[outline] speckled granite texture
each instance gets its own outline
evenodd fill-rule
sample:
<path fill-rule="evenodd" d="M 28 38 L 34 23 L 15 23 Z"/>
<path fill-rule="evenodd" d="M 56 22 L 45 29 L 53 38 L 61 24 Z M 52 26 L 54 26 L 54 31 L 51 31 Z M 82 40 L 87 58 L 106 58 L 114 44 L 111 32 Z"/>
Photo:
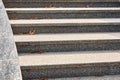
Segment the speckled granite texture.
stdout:
<path fill-rule="evenodd" d="M 16 48 L 15 43 L 13 39 L 13 35 L 10 24 L 9 23 L 9 22 L 4 6 L 2 2 L 2 0 L 0 0 L 0 80 L 22 80 L 21 76 L 20 67 L 18 61 L 18 57 Z"/>

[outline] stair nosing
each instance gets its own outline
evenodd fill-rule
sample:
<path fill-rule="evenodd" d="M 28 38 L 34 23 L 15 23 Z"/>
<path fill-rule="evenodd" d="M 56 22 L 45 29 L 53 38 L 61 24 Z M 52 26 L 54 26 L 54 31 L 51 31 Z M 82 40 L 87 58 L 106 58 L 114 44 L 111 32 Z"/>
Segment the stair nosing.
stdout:
<path fill-rule="evenodd" d="M 96 9 L 88 9 L 90 8 L 82 9 L 75 9 L 77 8 L 71 9 L 66 9 L 62 8 L 64 9 L 60 8 L 61 9 L 57 8 L 51 8 L 49 9 L 45 8 L 41 9 L 43 8 L 39 9 L 33 9 L 33 11 L 30 7 L 30 9 L 7 9 L 5 10 L 9 13 L 14 13 L 12 14 L 20 13 L 18 14 L 23 13 L 29 14 L 30 12 L 31 14 L 34 13 L 38 14 L 39 12 L 39 14 L 42 13 L 40 14 L 45 13 L 52 13 L 50 14 L 55 13 L 53 14 L 57 13 L 55 14 L 60 13 L 58 14 L 63 13 L 61 14 L 70 13 L 77 13 L 75 14 L 80 13 L 84 13 L 93 12 L 91 13 L 96 12 L 108 12 L 106 13 L 111 12 L 117 13 L 115 12 L 120 12 L 120 9 L 115 8 L 117 9 L 99 9 L 98 7 L 98 11 L 96 7 Z"/>
<path fill-rule="evenodd" d="M 120 51 L 111 51 L 113 52 L 107 51 L 109 52 L 105 51 L 101 51 L 97 52 L 93 51 L 89 52 L 90 51 L 86 52 L 66 52 L 68 53 L 63 52 L 61 55 L 61 53 L 55 54 L 42 54 L 44 55 L 40 54 L 26 55 L 22 55 L 20 56 L 19 54 L 20 64 L 22 66 L 42 66 L 46 65 L 44 66 L 51 65 L 66 65 L 73 64 L 71 65 L 78 64 L 91 64 L 95 63 L 95 64 L 99 63 L 103 64 L 101 63 L 109 63 L 120 62 Z"/>
<path fill-rule="evenodd" d="M 46 34 L 32 35 L 15 35 L 14 37 L 16 42 L 37 42 L 35 41 L 39 42 L 54 41 L 77 41 L 92 40 L 120 40 L 120 33 L 118 32 L 114 33 L 82 33 L 68 34 Z"/>
<path fill-rule="evenodd" d="M 91 24 L 96 23 L 104 23 L 102 24 L 107 23 L 118 23 L 119 25 L 120 21 L 120 18 L 97 18 L 95 19 L 46 19 L 32 20 L 27 19 L 17 20 L 10 20 L 10 23 L 13 24 L 90 24 L 93 23 Z"/>

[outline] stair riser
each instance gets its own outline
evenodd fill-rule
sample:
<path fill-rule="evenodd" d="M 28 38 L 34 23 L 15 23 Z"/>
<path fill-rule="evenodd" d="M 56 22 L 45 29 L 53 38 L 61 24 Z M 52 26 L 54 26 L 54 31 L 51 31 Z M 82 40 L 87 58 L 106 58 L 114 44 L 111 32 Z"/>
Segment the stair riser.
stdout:
<path fill-rule="evenodd" d="M 69 42 L 71 41 L 63 42 L 62 41 L 56 42 L 16 42 L 17 48 L 19 53 L 30 53 L 45 52 L 63 52 L 67 51 L 65 52 L 70 51 L 87 51 L 102 50 L 118 50 L 120 49 L 119 44 L 120 46 L 120 40 L 105 40 L 99 41 L 101 40 L 94 41 L 94 40 L 92 41 L 73 41 Z"/>
<path fill-rule="evenodd" d="M 35 31 L 35 34 L 46 33 L 78 33 L 93 32 L 120 32 L 120 26 L 118 25 L 101 25 L 103 26 L 99 25 L 95 25 L 91 26 L 90 25 L 86 26 L 88 25 L 84 26 L 31 26 L 33 25 L 29 26 L 20 26 L 18 27 L 13 25 L 12 27 L 14 35 L 15 34 L 29 34 L 30 31 Z"/>
<path fill-rule="evenodd" d="M 17 8 L 25 7 L 23 8 L 29 7 L 33 7 L 31 8 L 36 7 L 47 7 L 45 8 L 52 7 L 120 7 L 120 6 L 119 2 L 69 2 L 71 3 L 67 2 L 68 3 L 62 2 L 3 2 L 5 3 L 5 7 L 10 7 L 8 8 L 12 7 L 10 8 L 19 7 Z"/>
<path fill-rule="evenodd" d="M 55 14 L 49 13 L 41 13 L 43 14 L 39 13 L 10 13 L 8 14 L 10 19 L 59 19 L 72 18 L 70 19 L 74 18 L 78 19 L 76 18 L 120 18 L 120 12 L 117 13 L 113 12 L 110 13 L 106 12 L 107 13 L 103 12 L 102 13 L 98 12 L 94 12 L 92 13 L 68 13 L 70 14 L 66 13 L 68 14 L 64 13 L 60 14 L 62 13 L 53 13 Z"/>
<path fill-rule="evenodd" d="M 22 27 L 29 26 L 27 27 L 34 26 L 83 26 L 90 25 L 88 26 L 98 25 L 102 25 L 100 26 L 107 25 L 112 25 L 112 26 L 116 25 L 120 25 L 120 23 L 118 21 L 114 22 L 107 22 L 109 23 L 103 22 L 97 22 L 97 21 L 94 23 L 88 22 L 87 24 L 86 22 L 80 23 L 74 22 L 76 23 L 71 22 L 70 24 L 70 22 L 62 23 L 57 22 L 59 23 L 52 23 L 54 22 L 49 23 L 48 21 L 48 24 L 46 19 L 46 23 L 37 22 L 35 23 L 30 22 L 32 23 L 21 23 L 17 22 L 19 23 L 13 23 L 11 20 L 11 25 L 15 27 Z M 114 19 L 113 18 L 113 20 L 114 20 Z"/>
<path fill-rule="evenodd" d="M 82 64 L 78 65 L 80 64 L 76 65 L 78 64 L 74 65 L 76 64 L 70 65 L 61 65 L 51 66 L 53 65 L 49 66 L 51 65 L 47 66 L 43 66 L 41 67 L 39 66 L 25 67 L 23 66 L 21 67 L 24 80 L 31 79 L 47 78 L 58 78 L 69 77 L 73 77 L 88 76 L 98 76 L 111 75 L 120 74 L 120 64 L 119 62 L 117 63 L 105 63 L 89 64 Z"/>

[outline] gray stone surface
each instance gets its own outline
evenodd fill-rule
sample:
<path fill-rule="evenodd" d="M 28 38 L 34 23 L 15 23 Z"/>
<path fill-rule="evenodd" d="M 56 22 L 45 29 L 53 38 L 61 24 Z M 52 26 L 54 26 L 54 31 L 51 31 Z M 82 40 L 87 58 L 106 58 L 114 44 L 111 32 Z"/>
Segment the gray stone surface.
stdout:
<path fill-rule="evenodd" d="M 21 76 L 20 67 L 18 61 L 18 57 L 16 48 L 15 43 L 13 39 L 13 35 L 11 27 L 9 23 L 9 21 L 7 15 L 5 11 L 4 4 L 3 6 L 2 0 L 0 0 L 0 80 L 22 80 Z"/>

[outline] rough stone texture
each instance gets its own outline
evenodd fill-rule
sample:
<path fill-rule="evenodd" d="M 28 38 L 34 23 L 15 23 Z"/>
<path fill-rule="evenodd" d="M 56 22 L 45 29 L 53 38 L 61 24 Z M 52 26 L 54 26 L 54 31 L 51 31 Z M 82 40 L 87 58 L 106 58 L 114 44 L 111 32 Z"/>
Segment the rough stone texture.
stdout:
<path fill-rule="evenodd" d="M 4 6 L 2 2 L 2 0 L 0 0 L 0 80 L 22 80 L 21 76 L 20 67 L 18 62 L 18 58 L 17 51 L 15 45 L 15 43 L 13 39 L 13 35 L 12 33 L 11 26 L 10 26 L 8 18 L 4 8 Z"/>

